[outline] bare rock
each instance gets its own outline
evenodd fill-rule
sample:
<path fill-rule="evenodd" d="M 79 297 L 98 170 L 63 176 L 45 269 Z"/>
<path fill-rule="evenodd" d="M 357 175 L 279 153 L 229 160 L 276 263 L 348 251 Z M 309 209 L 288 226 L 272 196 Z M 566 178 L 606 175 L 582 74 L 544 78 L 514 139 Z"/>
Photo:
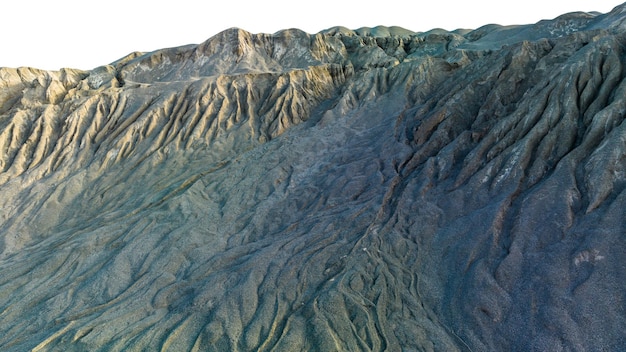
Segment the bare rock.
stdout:
<path fill-rule="evenodd" d="M 91 71 L 0 68 L 0 350 L 9 351 L 227 350 L 232 351 L 499 351 L 518 350 L 617 351 L 626 349 L 625 275 L 626 187 L 625 15 L 623 4 L 608 14 L 575 13 L 530 25 L 507 27 L 491 25 L 472 30 L 416 33 L 396 27 L 350 29 L 336 27 L 312 35 L 293 28 L 272 34 L 255 34 L 231 28 L 200 44 L 132 54 Z"/>

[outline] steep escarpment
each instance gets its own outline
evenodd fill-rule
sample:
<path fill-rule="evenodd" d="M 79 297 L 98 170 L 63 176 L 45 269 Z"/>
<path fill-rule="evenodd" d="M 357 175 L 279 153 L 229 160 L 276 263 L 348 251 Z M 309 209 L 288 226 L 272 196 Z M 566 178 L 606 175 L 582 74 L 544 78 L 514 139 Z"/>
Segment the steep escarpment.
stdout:
<path fill-rule="evenodd" d="M 268 35 L 229 29 L 201 44 L 134 54 L 90 71 L 0 68 L 0 344 L 3 350 L 126 351 L 156 350 L 303 351 L 357 351 L 624 350 L 625 237 L 626 111 L 624 5 L 607 14 L 574 13 L 532 25 L 505 27 L 492 24 L 472 31 L 414 33 L 394 26 L 350 30 L 339 26 L 313 35 L 294 29 Z"/>

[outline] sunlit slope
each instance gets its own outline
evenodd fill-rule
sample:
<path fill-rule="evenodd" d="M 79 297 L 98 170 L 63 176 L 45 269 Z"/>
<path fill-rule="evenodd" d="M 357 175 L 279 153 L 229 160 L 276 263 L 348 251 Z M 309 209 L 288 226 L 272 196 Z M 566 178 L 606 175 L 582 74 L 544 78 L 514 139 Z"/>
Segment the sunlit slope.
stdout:
<path fill-rule="evenodd" d="M 605 15 L 577 13 L 527 26 L 505 27 L 490 25 L 473 31 L 413 33 L 393 26 L 350 30 L 338 26 L 314 35 L 291 29 L 271 35 L 229 29 L 201 44 L 131 55 L 91 71 L 66 70 L 51 72 L 25 68 L 0 70 L 0 346 L 3 351 L 189 351 L 373 351 L 618 350 L 626 348 L 625 284 L 626 132 L 625 36 L 623 6 Z"/>

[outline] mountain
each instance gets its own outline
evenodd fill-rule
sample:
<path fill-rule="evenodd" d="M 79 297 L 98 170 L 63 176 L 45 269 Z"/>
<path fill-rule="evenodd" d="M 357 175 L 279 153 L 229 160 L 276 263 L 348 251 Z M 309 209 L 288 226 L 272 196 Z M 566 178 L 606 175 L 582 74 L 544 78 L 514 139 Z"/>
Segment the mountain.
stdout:
<path fill-rule="evenodd" d="M 31 68 L 0 68 L 0 350 L 9 351 L 626 351 L 626 79 L 626 3 L 606 14 L 572 13 L 531 25 L 509 26 L 489 25 L 473 30 L 413 32 L 397 27 L 349 29 L 338 26 L 312 35 L 293 28 L 272 34 L 255 34 L 231 28 L 200 44 L 133 54 L 92 70 L 43 71 Z"/>

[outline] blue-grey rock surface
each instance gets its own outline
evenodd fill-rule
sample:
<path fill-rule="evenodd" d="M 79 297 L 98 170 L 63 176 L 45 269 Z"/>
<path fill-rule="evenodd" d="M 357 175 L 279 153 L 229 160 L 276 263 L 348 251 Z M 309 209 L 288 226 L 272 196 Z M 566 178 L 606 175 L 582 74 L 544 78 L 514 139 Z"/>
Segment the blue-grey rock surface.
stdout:
<path fill-rule="evenodd" d="M 338 26 L 312 35 L 293 28 L 272 34 L 254 34 L 231 28 L 199 44 L 134 54 L 89 71 L 0 68 L 0 351 L 626 351 L 626 4 L 608 13 L 572 13 L 531 25 L 513 26 L 488 25 L 474 30 L 414 32 L 396 27 L 348 29 Z"/>

